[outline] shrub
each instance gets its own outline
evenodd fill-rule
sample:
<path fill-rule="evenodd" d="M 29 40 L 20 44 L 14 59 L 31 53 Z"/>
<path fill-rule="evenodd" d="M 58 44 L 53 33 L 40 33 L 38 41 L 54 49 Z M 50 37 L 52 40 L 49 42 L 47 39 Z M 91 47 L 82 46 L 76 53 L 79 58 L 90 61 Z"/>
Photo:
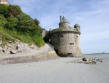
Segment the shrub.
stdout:
<path fill-rule="evenodd" d="M 40 36 L 38 35 L 34 35 L 32 38 L 32 39 L 35 43 L 36 45 L 40 47 L 44 45 L 44 42 L 41 35 Z"/>
<path fill-rule="evenodd" d="M 32 20 L 28 15 L 24 14 L 21 14 L 17 17 L 19 21 L 18 24 L 17 30 L 25 33 L 29 32 L 34 31 L 34 27 L 33 29 L 34 25 L 34 24 Z"/>
<path fill-rule="evenodd" d="M 7 23 L 7 21 L 3 15 L 0 15 L 0 25 L 1 27 L 5 27 L 5 26 Z"/>
<path fill-rule="evenodd" d="M 18 23 L 18 19 L 14 17 L 11 17 L 7 18 L 7 20 L 8 21 L 6 25 L 6 29 L 7 28 L 11 30 L 16 29 Z"/>
<path fill-rule="evenodd" d="M 40 24 L 39 20 L 35 19 L 33 20 L 36 25 L 39 25 Z"/>
<path fill-rule="evenodd" d="M 9 9 L 8 16 L 12 16 L 16 17 L 18 15 L 22 12 L 19 6 L 11 5 L 10 4 Z"/>
<path fill-rule="evenodd" d="M 41 32 L 42 32 L 42 28 L 39 25 L 40 22 L 36 19 L 32 19 L 31 17 L 26 14 L 22 12 L 19 6 L 11 5 L 0 5 L 0 30 L 1 28 L 0 35 L 0 39 L 2 38 L 3 41 L 7 42 L 9 40 L 13 40 L 11 41 L 18 39 L 22 41 L 23 42 L 31 44 L 33 43 L 40 47 L 41 46 L 45 45 L 44 44 L 44 43 Z"/>
<path fill-rule="evenodd" d="M 8 5 L 0 4 L 0 14 L 4 15 L 5 17 L 7 15 L 9 10 L 9 6 Z"/>

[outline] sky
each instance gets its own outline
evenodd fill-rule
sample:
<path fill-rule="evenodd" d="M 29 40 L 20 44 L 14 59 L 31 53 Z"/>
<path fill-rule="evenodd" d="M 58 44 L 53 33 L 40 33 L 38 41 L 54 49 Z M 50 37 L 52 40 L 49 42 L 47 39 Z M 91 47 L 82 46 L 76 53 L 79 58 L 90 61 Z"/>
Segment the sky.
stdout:
<path fill-rule="evenodd" d="M 80 39 L 82 51 L 84 53 L 96 53 L 109 52 L 109 0 L 9 0 L 11 4 L 15 4 L 20 6 L 24 12 L 31 16 L 33 18 L 37 18 L 40 22 L 40 26 L 46 29 L 47 30 L 57 28 L 59 23 L 59 18 L 61 15 L 66 17 L 69 22 L 70 22 L 72 27 L 75 25 L 73 24 L 79 24 L 81 27 L 81 41 Z"/>

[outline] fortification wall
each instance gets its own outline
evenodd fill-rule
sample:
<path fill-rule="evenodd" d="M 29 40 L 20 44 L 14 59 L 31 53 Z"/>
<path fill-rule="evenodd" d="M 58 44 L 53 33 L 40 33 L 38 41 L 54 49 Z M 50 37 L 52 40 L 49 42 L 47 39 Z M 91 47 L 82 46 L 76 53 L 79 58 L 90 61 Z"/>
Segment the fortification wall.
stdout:
<path fill-rule="evenodd" d="M 51 39 L 52 41 L 51 42 L 54 46 L 54 48 L 58 51 L 59 55 L 66 56 L 81 56 L 82 54 L 81 53 L 80 44 L 80 40 L 79 42 L 80 39 L 80 35 L 77 33 L 71 32 L 65 31 L 67 32 L 53 33 Z"/>
<path fill-rule="evenodd" d="M 74 28 L 70 27 L 69 23 L 64 16 L 60 16 L 60 19 L 59 28 L 52 30 L 47 33 L 44 38 L 45 42 L 49 43 L 53 45 L 55 49 L 58 54 L 58 55 L 63 56 L 80 56 L 82 55 L 80 47 L 80 26 L 77 24 L 74 25 Z"/>

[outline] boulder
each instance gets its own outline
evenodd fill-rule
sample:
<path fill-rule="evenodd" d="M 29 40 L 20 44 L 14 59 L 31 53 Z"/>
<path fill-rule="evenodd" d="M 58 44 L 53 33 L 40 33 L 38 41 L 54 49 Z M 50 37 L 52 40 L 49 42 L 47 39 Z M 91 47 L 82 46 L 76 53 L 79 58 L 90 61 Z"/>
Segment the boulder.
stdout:
<path fill-rule="evenodd" d="M 83 57 L 85 58 L 82 58 L 82 61 L 87 61 L 87 58 Z"/>
<path fill-rule="evenodd" d="M 16 54 L 18 52 L 16 50 L 12 50 L 11 49 L 10 54 Z"/>

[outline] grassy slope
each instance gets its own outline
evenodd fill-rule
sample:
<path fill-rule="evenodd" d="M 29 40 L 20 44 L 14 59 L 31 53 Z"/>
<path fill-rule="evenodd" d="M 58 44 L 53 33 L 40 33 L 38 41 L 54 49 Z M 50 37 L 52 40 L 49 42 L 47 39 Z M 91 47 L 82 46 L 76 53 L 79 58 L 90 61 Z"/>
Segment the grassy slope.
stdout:
<path fill-rule="evenodd" d="M 9 24 L 8 18 L 9 19 L 11 17 L 15 17 L 13 18 L 18 19 L 17 16 L 13 16 L 13 11 L 15 13 L 16 13 L 15 9 L 14 11 L 11 10 L 11 13 L 10 13 L 6 15 L 5 13 L 1 12 L 0 13 L 1 16 L 2 14 L 7 22 L 6 25 L 4 20 L 4 22 L 3 22 L 1 18 L 0 19 L 1 24 L 3 24 L 3 23 L 5 24 L 3 25 L 0 25 L 0 41 L 1 39 L 3 43 L 1 44 L 3 45 L 9 42 L 10 41 L 11 41 L 15 42 L 17 39 L 23 42 L 30 44 L 35 44 L 40 47 L 41 46 L 45 45 L 44 44 L 43 38 L 42 37 L 40 29 L 41 31 L 41 29 L 39 25 L 35 25 L 33 22 L 33 21 L 30 22 L 33 23 L 32 25 L 29 26 L 31 27 L 29 27 L 25 25 L 27 23 L 22 24 L 21 28 L 22 26 L 24 27 L 22 30 L 22 28 L 19 30 L 18 31 L 19 28 L 18 29 L 15 27 L 19 27 L 20 25 L 12 26 L 13 29 L 8 28 L 9 25 L 9 27 L 14 24 L 13 22 Z M 30 19 L 28 15 L 27 17 L 28 19 L 27 20 L 33 20 L 31 17 Z M 36 31 L 36 33 L 35 31 L 33 35 L 33 32 L 31 31 L 32 29 Z M 0 8 L 0 12 L 1 11 L 5 10 L 2 8 Z M 27 30 L 23 31 L 26 27 L 28 31 L 27 32 L 25 31 Z M 22 14 L 25 14 L 23 13 L 22 12 L 22 10 L 19 15 Z M 25 18 L 19 18 L 23 20 Z M 33 25 L 36 27 L 34 29 Z M 1 5 L 0 5 L 0 7 L 3 7 Z M 7 25 L 8 24 L 8 26 L 4 26 Z M 19 24 L 19 19 L 18 22 Z M 16 7 L 15 5 L 14 7 Z M 10 12 L 9 10 L 8 12 Z"/>

